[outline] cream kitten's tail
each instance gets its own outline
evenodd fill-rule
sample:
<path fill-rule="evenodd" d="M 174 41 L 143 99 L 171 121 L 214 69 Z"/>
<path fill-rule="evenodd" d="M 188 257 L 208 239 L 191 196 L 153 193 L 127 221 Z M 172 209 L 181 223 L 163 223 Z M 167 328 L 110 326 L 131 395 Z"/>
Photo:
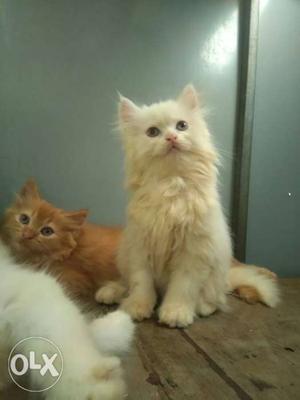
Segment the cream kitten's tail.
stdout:
<path fill-rule="evenodd" d="M 93 338 L 100 352 L 111 355 L 120 355 L 128 351 L 132 342 L 135 328 L 133 323 L 129 315 L 122 311 L 115 311 L 93 321 L 90 326 Z"/>
<path fill-rule="evenodd" d="M 251 265 L 242 264 L 235 260 L 234 259 L 233 265 L 230 269 L 229 274 L 229 279 L 230 291 L 234 292 L 241 298 L 250 303 L 262 302 L 263 303 L 270 307 L 274 307 L 280 302 L 280 294 L 276 274 L 267 269 Z"/>

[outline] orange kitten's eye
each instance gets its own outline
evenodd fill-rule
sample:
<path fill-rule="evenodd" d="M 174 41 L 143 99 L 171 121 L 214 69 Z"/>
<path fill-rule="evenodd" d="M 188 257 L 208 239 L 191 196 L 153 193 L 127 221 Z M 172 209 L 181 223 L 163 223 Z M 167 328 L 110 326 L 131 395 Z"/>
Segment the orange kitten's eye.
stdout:
<path fill-rule="evenodd" d="M 186 121 L 182 120 L 180 121 L 178 121 L 176 125 L 176 129 L 180 131 L 184 131 L 188 129 L 188 123 Z"/>
<path fill-rule="evenodd" d="M 45 228 L 44 226 L 41 230 L 41 234 L 44 236 L 52 236 L 50 235 L 54 234 L 54 230 L 51 227 L 47 226 Z"/>
<path fill-rule="evenodd" d="M 161 133 L 160 129 L 154 126 L 149 128 L 148 128 L 146 132 L 147 136 L 152 137 L 157 137 Z"/>
<path fill-rule="evenodd" d="M 30 217 L 29 216 L 25 214 L 21 214 L 19 217 L 19 221 L 20 223 L 25 225 L 29 224 L 30 220 Z"/>

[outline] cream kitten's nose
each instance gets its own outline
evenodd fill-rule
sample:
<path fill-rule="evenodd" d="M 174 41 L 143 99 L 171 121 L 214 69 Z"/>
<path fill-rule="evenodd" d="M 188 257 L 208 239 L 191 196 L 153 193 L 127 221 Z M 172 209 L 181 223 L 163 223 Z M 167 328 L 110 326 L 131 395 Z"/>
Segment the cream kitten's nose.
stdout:
<path fill-rule="evenodd" d="M 34 238 L 35 234 L 33 230 L 28 228 L 26 230 L 25 228 L 23 232 L 22 233 L 22 238 L 25 239 L 29 239 L 29 240 Z"/>
<path fill-rule="evenodd" d="M 173 143 L 177 141 L 177 135 L 173 133 L 172 134 L 168 134 L 166 137 L 166 140 Z"/>

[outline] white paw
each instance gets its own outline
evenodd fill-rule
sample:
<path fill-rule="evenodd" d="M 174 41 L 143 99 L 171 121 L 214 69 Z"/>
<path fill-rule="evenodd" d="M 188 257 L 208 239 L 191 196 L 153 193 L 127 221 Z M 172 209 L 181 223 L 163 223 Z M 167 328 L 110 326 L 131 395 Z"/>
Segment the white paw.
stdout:
<path fill-rule="evenodd" d="M 143 319 L 150 318 L 153 312 L 154 306 L 155 306 L 155 302 L 150 300 L 144 299 L 136 299 L 132 297 L 127 297 L 121 304 L 121 309 L 129 314 L 133 319 L 138 321 L 142 321 Z"/>
<path fill-rule="evenodd" d="M 133 322 L 129 315 L 123 311 L 119 310 L 108 314 L 95 320 L 91 324 L 91 328 L 94 339 L 97 345 L 101 352 L 108 354 L 116 354 L 120 355 L 129 350 L 134 334 L 134 329 L 135 327 Z"/>
<path fill-rule="evenodd" d="M 106 330 L 110 329 L 115 330 L 128 330 L 132 331 L 134 326 L 134 325 L 131 318 L 129 314 L 124 311 L 120 310 L 116 310 L 116 311 L 111 312 L 94 320 L 92 323 L 95 327 L 97 326 L 99 330 L 102 329 L 106 329 Z"/>
<path fill-rule="evenodd" d="M 159 319 L 160 323 L 162 323 L 174 328 L 176 327 L 183 328 L 193 323 L 195 314 L 193 309 L 189 307 L 178 304 L 170 304 L 166 305 L 162 305 L 159 311 Z"/>

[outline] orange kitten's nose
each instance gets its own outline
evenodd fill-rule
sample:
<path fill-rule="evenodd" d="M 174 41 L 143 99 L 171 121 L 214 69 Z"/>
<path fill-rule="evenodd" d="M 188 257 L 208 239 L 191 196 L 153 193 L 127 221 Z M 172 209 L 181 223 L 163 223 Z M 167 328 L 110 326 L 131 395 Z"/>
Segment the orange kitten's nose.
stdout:
<path fill-rule="evenodd" d="M 169 134 L 166 136 L 166 140 L 170 142 L 176 142 L 177 140 L 177 135 L 175 134 Z"/>
<path fill-rule="evenodd" d="M 29 240 L 34 238 L 35 234 L 33 230 L 28 228 L 26 230 L 25 228 L 23 232 L 22 233 L 22 238 L 25 239 L 29 239 Z"/>

